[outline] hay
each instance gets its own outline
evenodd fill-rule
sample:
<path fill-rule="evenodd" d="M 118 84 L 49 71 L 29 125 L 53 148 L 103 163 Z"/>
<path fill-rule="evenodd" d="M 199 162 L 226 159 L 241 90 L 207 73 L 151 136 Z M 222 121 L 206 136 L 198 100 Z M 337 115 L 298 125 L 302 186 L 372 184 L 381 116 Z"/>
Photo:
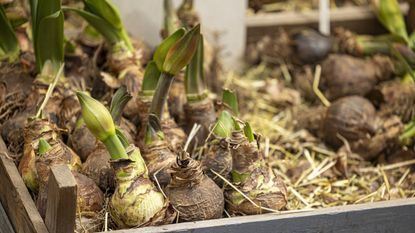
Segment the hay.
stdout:
<path fill-rule="evenodd" d="M 271 78 L 264 75 L 270 73 L 262 64 L 247 71 L 244 76 L 233 73 L 226 78 L 227 87 L 237 91 L 239 98 L 241 113 L 241 119 L 251 123 L 252 127 L 263 136 L 261 141 L 267 162 L 274 172 L 282 177 L 289 191 L 288 210 L 297 210 L 315 208 L 321 208 L 379 201 L 401 198 L 407 198 L 415 196 L 415 173 L 410 167 L 415 164 L 415 159 L 392 164 L 376 165 L 365 161 L 359 156 L 348 152 L 346 158 L 347 178 L 338 167 L 341 156 L 331 149 L 325 146 L 323 142 L 313 136 L 305 130 L 295 130 L 295 117 L 292 111 L 299 106 L 280 107 L 271 101 L 270 94 L 263 90 L 266 86 L 266 81 Z M 286 73 L 282 67 L 278 81 L 287 83 Z"/>

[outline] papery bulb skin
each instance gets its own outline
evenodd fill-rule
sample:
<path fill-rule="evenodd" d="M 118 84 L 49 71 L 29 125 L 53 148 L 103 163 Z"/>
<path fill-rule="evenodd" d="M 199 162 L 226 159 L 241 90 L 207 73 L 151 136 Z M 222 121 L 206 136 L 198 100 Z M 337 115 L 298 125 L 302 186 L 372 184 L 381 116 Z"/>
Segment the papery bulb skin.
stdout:
<path fill-rule="evenodd" d="M 222 190 L 210 178 L 203 174 L 202 168 L 200 162 L 189 158 L 182 159 L 178 159 L 177 163 L 174 164 L 172 168 L 172 181 L 166 188 L 166 193 L 171 203 L 179 212 L 179 221 L 181 222 L 198 221 L 212 219 L 221 218 L 224 210 L 224 198 Z"/>
<path fill-rule="evenodd" d="M 171 223 L 174 219 L 175 215 L 169 207 L 169 202 L 165 199 L 163 195 L 149 178 L 147 168 L 143 159 L 140 154 L 138 148 L 132 147 L 128 149 L 129 153 L 129 159 L 112 160 L 111 164 L 115 172 L 116 182 L 117 182 L 115 191 L 110 201 L 110 215 L 119 228 L 129 228 L 143 226 L 158 225 Z"/>

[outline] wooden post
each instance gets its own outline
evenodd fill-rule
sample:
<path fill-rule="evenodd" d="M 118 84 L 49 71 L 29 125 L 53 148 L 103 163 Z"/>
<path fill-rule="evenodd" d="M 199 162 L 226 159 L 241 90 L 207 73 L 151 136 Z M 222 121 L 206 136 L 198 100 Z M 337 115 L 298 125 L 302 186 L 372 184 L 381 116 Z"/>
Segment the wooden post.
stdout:
<path fill-rule="evenodd" d="M 330 34 L 330 11 L 329 0 L 320 0 L 319 5 L 319 32 L 324 35 L 329 36 Z"/>
<path fill-rule="evenodd" d="M 72 174 L 67 165 L 59 165 L 51 168 L 49 179 L 48 188 L 48 197 L 46 213 L 45 223 L 50 233 L 73 233 L 75 229 L 77 186 L 76 181 Z"/>

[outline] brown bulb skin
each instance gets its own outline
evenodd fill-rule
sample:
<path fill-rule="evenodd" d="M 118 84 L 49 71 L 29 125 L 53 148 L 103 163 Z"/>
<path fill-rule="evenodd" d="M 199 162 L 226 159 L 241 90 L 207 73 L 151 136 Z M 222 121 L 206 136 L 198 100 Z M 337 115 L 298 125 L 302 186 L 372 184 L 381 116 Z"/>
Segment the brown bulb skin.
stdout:
<path fill-rule="evenodd" d="M 224 198 L 223 191 L 208 177 L 204 175 L 199 161 L 194 160 L 189 157 L 183 160 L 178 158 L 177 162 L 172 167 L 172 181 L 166 188 L 166 193 L 173 207 L 178 210 L 179 221 L 181 222 L 198 221 L 212 219 L 221 218 L 224 210 Z"/>
<path fill-rule="evenodd" d="M 82 173 L 90 178 L 104 191 L 110 190 L 114 190 L 115 186 L 115 175 L 110 163 L 111 156 L 110 155 L 103 144 L 99 143 L 95 150 L 90 154 L 85 162 L 82 167 Z"/>
<path fill-rule="evenodd" d="M 84 123 L 82 126 L 75 128 L 73 132 L 70 136 L 69 139 L 69 143 L 76 153 L 80 156 L 81 160 L 81 161 L 85 162 L 90 154 L 94 151 L 98 142 L 94 136 L 89 130 Z"/>
<path fill-rule="evenodd" d="M 208 97 L 203 100 L 194 102 L 189 102 L 184 105 L 185 119 L 185 128 L 187 133 L 191 133 L 190 132 L 195 123 L 201 125 L 201 127 L 194 139 L 198 146 L 200 146 L 204 144 L 208 136 L 209 136 L 211 127 L 215 124 L 216 119 L 216 115 L 213 102 Z"/>
<path fill-rule="evenodd" d="M 142 151 L 142 155 L 146 163 L 148 170 L 150 178 L 154 181 L 156 181 L 154 177 L 156 174 L 157 182 L 162 186 L 160 187 L 165 187 L 169 184 L 171 179 L 170 174 L 168 170 L 176 160 L 175 155 L 170 149 L 166 141 L 154 141 L 150 145 L 146 145 L 144 150 Z"/>
<path fill-rule="evenodd" d="M 179 221 L 182 222 L 199 221 L 204 220 L 221 218 L 223 213 L 224 203 L 223 193 L 221 189 L 209 178 L 205 176 L 201 182 L 201 183 L 194 187 L 178 188 L 167 188 L 166 192 L 168 196 L 170 201 L 178 210 L 180 212 L 179 217 Z"/>
<path fill-rule="evenodd" d="M 338 135 L 340 135 L 345 138 L 349 142 L 353 142 L 370 137 L 376 133 L 378 119 L 377 121 L 376 111 L 373 105 L 365 98 L 358 96 L 350 96 L 341 98 L 331 104 L 327 111 L 323 121 L 323 130 L 324 140 L 333 147 L 338 148 L 344 144 Z"/>
<path fill-rule="evenodd" d="M 95 183 L 93 180 L 82 174 L 75 172 L 73 172 L 75 179 L 77 183 L 77 204 L 78 208 L 83 214 L 88 216 L 88 212 L 91 217 L 95 215 L 102 210 L 104 202 L 104 194 Z"/>
<path fill-rule="evenodd" d="M 220 174 L 224 177 L 228 179 L 231 171 L 232 171 L 232 157 L 228 143 L 225 139 L 215 139 L 210 142 L 207 151 L 203 157 L 201 162 L 205 173 L 208 176 L 220 187 L 224 186 L 223 185 L 224 181 L 211 171 L 212 170 Z"/>
<path fill-rule="evenodd" d="M 389 58 L 381 56 L 376 56 L 369 60 L 354 57 L 347 55 L 330 55 L 322 64 L 322 74 L 320 87 L 324 92 L 327 98 L 331 100 L 335 100 L 344 96 L 357 95 L 363 96 L 370 92 L 379 81 L 386 80 L 392 76 L 393 64 Z"/>

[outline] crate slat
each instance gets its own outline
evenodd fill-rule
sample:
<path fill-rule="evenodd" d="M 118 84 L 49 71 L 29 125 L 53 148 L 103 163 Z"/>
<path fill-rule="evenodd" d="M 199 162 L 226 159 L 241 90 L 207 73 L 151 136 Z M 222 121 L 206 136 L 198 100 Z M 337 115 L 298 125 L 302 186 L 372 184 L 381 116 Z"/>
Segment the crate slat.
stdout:
<path fill-rule="evenodd" d="M 46 213 L 45 222 L 48 229 L 50 233 L 70 233 L 74 232 L 75 228 L 76 209 L 77 193 L 77 184 L 75 179 L 67 165 L 58 165 L 51 168 L 49 177 L 48 188 L 48 196 Z"/>
<path fill-rule="evenodd" d="M 319 14 L 318 10 L 309 10 L 311 11 L 298 12 L 286 11 L 288 12 L 270 13 L 261 13 L 246 17 L 247 35 L 247 43 L 259 40 L 264 35 L 272 33 L 275 29 L 280 27 L 288 29 L 307 27 L 312 27 L 318 30 Z M 344 7 L 331 10 L 330 17 L 331 27 L 344 27 L 357 33 L 362 34 L 376 34 L 385 33 L 385 30 L 378 21 L 371 7 L 369 6 L 364 7 L 350 6 L 348 7 Z M 409 9 L 409 5 L 405 3 L 401 3 L 401 9 L 404 14 L 408 14 Z"/>
<path fill-rule="evenodd" d="M 272 214 L 238 217 L 223 219 L 177 224 L 155 227 L 150 227 L 138 229 L 115 231 L 113 233 L 186 233 L 209 233 L 213 232 L 218 233 L 321 233 L 329 233 L 333 232 L 340 233 L 413 233 L 415 228 L 415 198 L 389 201 L 366 204 L 354 205 L 321 209 L 308 212 L 276 215 Z"/>
<path fill-rule="evenodd" d="M 7 157 L 7 149 L 1 137 L 0 138 L 0 185 L 1 189 L 0 194 L 0 200 L 13 226 L 16 233 L 49 233 L 32 199 L 13 161 Z"/>
<path fill-rule="evenodd" d="M 12 226 L 8 218 L 4 209 L 0 202 L 0 233 L 14 233 L 13 227 Z"/>

